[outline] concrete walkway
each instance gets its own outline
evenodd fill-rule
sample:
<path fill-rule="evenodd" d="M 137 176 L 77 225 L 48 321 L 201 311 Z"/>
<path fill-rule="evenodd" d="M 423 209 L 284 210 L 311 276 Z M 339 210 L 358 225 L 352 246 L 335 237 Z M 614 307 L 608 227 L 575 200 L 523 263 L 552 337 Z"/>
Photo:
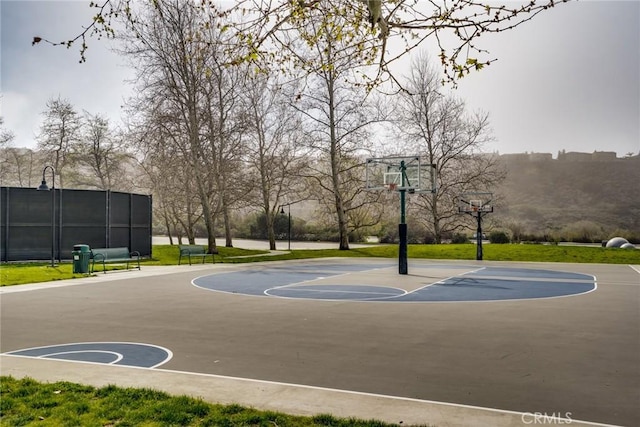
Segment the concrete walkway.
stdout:
<path fill-rule="evenodd" d="M 381 420 L 388 423 L 406 425 L 497 427 L 521 426 L 533 423 L 537 414 L 532 414 L 381 395 L 246 379 L 157 369 L 150 369 L 83 363 L 46 359 L 38 359 L 1 355 L 0 360 L 1 375 L 9 375 L 18 378 L 28 377 L 44 382 L 67 381 L 101 387 L 112 385 L 123 387 L 146 387 L 176 395 L 187 395 L 220 404 L 238 404 L 246 407 L 283 412 L 294 415 L 312 416 L 329 413 L 337 417 Z M 569 419 L 557 418 L 546 422 L 556 424 L 569 424 L 573 426 L 603 426 L 603 424 L 587 423 Z"/>
<path fill-rule="evenodd" d="M 405 426 L 416 425 L 442 426 L 509 427 L 533 424 L 536 418 L 542 423 L 542 414 L 524 413 L 422 400 L 272 382 L 184 372 L 71 362 L 56 360 L 6 356 L 2 355 L 0 359 L 0 369 L 3 375 L 10 375 L 16 378 L 28 377 L 44 382 L 67 381 L 101 387 L 112 385 L 123 387 L 144 387 L 162 391 L 175 395 L 186 395 L 221 404 L 235 404 L 265 410 L 277 411 L 295 415 L 311 416 L 329 413 L 333 416 L 347 418 L 374 419 Z M 565 418 L 551 418 L 548 413 L 545 424 L 569 424 L 573 426 L 607 426 L 603 424 L 583 422 Z"/>

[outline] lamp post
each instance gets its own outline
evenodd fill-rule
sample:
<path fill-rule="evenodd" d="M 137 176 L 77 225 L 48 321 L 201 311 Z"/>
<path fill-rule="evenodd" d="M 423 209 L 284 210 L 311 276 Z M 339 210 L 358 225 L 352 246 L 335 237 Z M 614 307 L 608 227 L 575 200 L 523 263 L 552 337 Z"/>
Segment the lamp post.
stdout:
<path fill-rule="evenodd" d="M 291 214 L 290 209 L 291 203 L 283 205 L 281 205 L 281 209 L 280 214 L 284 215 L 285 214 L 284 210 L 284 206 L 288 206 L 288 250 L 291 250 Z"/>
<path fill-rule="evenodd" d="M 51 213 L 51 267 L 55 267 L 55 201 L 55 170 L 52 166 L 48 165 L 43 168 L 42 184 L 36 189 L 39 191 L 51 191 L 52 199 L 51 206 L 52 204 Z M 52 183 L 51 190 L 48 186 L 46 182 L 45 175 L 48 168 L 52 174 Z"/>

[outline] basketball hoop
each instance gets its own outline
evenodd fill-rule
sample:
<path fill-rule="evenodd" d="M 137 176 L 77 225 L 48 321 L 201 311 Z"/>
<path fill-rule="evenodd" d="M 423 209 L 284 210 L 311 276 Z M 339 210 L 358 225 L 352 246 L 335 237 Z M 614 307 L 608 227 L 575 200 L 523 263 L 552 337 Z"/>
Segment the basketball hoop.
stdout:
<path fill-rule="evenodd" d="M 397 187 L 397 184 L 395 183 L 390 183 L 385 187 L 387 187 L 387 191 L 392 192 L 390 191 L 395 191 Z"/>
<path fill-rule="evenodd" d="M 459 197 L 458 212 L 468 214 L 474 217 L 478 218 L 486 214 L 494 212 L 493 205 L 490 204 L 493 197 L 493 193 L 465 193 Z"/>

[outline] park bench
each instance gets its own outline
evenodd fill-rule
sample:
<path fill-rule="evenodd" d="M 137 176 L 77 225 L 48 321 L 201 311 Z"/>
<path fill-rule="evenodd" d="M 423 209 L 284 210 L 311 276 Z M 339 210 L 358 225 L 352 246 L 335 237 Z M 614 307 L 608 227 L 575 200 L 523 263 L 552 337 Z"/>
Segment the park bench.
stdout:
<path fill-rule="evenodd" d="M 91 249 L 91 253 L 92 263 L 91 272 L 94 272 L 96 263 L 102 264 L 104 273 L 106 273 L 106 263 L 126 263 L 126 269 L 129 269 L 129 262 L 137 262 L 137 269 L 140 270 L 140 254 L 138 251 L 130 252 L 128 247 L 118 247 L 116 248 L 95 248 Z"/>
<path fill-rule="evenodd" d="M 179 264 L 180 266 L 182 257 L 186 257 L 189 261 L 189 265 L 193 264 L 192 263 L 192 258 L 196 259 L 201 258 L 204 265 L 206 258 L 211 257 L 213 263 L 215 263 L 215 260 L 214 253 L 209 253 L 205 250 L 205 246 L 199 245 L 179 245 L 179 253 L 180 251 L 179 260 Z"/>

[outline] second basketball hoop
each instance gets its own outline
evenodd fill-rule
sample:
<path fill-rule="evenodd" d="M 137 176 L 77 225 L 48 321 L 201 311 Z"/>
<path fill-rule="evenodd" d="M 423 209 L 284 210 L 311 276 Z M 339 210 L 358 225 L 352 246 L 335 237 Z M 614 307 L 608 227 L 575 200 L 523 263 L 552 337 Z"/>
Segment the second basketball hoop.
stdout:
<path fill-rule="evenodd" d="M 459 199 L 458 212 L 461 213 L 467 214 L 475 218 L 477 223 L 476 234 L 476 260 L 483 260 L 482 238 L 483 234 L 482 229 L 482 219 L 484 215 L 493 212 L 493 204 L 492 206 L 493 193 L 487 192 L 475 192 L 462 194 Z"/>

